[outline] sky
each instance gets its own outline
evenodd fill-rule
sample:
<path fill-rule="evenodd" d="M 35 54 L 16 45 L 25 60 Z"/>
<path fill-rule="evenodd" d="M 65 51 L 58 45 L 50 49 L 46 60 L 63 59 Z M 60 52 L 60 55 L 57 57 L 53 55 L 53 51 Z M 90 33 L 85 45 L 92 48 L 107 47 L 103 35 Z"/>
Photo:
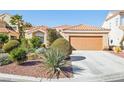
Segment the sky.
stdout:
<path fill-rule="evenodd" d="M 31 24 L 35 26 L 44 25 L 51 26 L 49 27 L 60 25 L 74 25 L 83 24 L 97 26 L 101 26 L 103 23 L 105 19 L 107 14 L 110 11 L 106 10 L 4 10 L 6 11 L 0 10 L 0 13 L 8 13 L 13 15 L 18 14 L 23 16 L 23 18 L 26 22 L 30 22 Z"/>

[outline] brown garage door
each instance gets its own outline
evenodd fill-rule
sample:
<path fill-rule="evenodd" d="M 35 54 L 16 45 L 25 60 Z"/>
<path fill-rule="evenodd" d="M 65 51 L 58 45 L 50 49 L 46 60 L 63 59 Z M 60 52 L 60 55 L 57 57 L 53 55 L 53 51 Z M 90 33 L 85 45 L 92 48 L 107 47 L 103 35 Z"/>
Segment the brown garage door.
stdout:
<path fill-rule="evenodd" d="M 102 43 L 102 38 L 103 40 L 102 36 L 70 36 L 70 42 L 73 48 L 79 50 L 100 50 L 104 49 L 102 48 L 103 44 Z"/>

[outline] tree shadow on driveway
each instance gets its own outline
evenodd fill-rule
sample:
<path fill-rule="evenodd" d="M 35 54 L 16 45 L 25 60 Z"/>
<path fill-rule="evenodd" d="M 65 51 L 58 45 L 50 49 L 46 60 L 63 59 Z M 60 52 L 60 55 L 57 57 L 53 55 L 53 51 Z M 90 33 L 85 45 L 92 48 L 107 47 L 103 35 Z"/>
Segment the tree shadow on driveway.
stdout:
<path fill-rule="evenodd" d="M 81 68 L 78 66 L 73 65 L 73 72 L 74 74 L 78 74 L 86 69 L 82 68 Z"/>
<path fill-rule="evenodd" d="M 85 60 L 86 58 L 87 57 L 79 56 L 71 56 L 71 61 L 76 61 Z"/>

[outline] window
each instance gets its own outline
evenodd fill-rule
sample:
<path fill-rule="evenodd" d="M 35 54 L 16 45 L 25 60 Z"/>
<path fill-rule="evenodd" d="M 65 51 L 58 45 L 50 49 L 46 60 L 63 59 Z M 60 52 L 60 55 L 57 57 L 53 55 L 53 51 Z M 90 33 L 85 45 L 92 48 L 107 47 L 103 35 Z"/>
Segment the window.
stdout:
<path fill-rule="evenodd" d="M 13 40 L 17 39 L 16 36 L 11 36 L 12 41 Z"/>
<path fill-rule="evenodd" d="M 110 40 L 111 45 L 113 42 L 113 40 Z"/>

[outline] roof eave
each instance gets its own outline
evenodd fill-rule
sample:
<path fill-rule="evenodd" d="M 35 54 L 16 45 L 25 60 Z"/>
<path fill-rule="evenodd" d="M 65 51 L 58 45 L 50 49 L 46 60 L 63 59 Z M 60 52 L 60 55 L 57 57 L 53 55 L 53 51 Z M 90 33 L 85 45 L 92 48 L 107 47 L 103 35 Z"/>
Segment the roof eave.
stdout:
<path fill-rule="evenodd" d="M 91 31 L 76 31 L 68 30 L 64 30 L 63 33 L 109 33 L 111 31 L 109 30 L 104 30 L 102 31 L 103 30 L 99 31 L 95 31 L 97 30 Z"/>

